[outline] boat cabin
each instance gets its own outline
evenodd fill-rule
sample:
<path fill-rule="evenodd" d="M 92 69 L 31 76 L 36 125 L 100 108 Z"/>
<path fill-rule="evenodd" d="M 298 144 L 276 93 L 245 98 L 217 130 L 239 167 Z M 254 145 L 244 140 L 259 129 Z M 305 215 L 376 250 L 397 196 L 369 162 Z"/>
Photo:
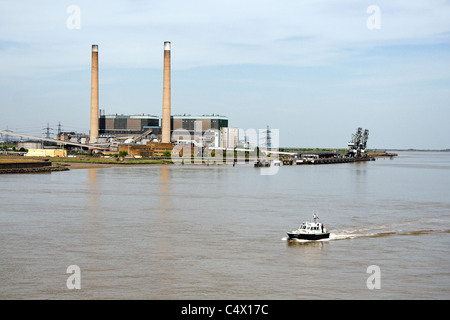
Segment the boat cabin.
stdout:
<path fill-rule="evenodd" d="M 322 233 L 326 232 L 326 228 L 324 227 L 322 223 L 316 222 L 303 222 L 298 229 L 298 231 L 300 231 L 308 233 Z"/>

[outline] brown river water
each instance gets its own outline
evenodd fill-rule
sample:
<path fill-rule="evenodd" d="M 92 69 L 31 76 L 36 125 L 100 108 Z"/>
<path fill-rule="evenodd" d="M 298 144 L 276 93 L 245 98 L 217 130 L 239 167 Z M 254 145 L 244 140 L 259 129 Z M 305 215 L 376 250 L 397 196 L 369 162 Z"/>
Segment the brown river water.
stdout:
<path fill-rule="evenodd" d="M 82 169 L 44 174 L 0 175 L 0 299 L 323 299 L 450 299 L 450 152 L 399 152 L 399 157 L 368 162 L 320 165 L 282 166 L 275 175 L 264 175 L 250 164 L 226 165 L 160 165 Z M 332 234 L 329 239 L 318 241 L 286 241 L 286 232 L 296 229 L 301 222 L 311 219 L 314 211 Z M 69 289 L 67 267 L 78 265 L 80 289 Z M 377 288 L 368 288 L 369 266 L 378 266 Z"/>

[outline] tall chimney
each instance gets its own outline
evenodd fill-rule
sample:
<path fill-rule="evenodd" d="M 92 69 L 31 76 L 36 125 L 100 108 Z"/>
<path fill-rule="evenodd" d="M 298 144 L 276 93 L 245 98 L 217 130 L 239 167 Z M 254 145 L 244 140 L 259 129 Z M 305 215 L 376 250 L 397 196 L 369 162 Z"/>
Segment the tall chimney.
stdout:
<path fill-rule="evenodd" d="M 98 100 L 99 96 L 98 91 L 98 45 L 92 45 L 92 57 L 91 80 L 91 107 L 90 130 L 90 143 L 93 143 L 97 141 L 99 130 L 99 105 Z"/>
<path fill-rule="evenodd" d="M 171 43 L 167 41 L 164 44 L 164 63 L 163 86 L 163 101 L 162 124 L 162 134 L 161 143 L 171 143 L 170 133 L 171 129 L 170 125 L 171 121 L 171 101 L 170 103 L 171 95 L 171 82 L 170 77 L 171 73 L 170 69 L 171 49 Z"/>

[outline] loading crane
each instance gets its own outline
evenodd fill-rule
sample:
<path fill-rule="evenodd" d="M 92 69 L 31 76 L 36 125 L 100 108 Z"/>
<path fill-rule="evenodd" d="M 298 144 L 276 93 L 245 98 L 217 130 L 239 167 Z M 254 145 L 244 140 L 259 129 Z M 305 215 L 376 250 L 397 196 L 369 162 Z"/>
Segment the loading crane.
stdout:
<path fill-rule="evenodd" d="M 352 138 L 348 143 L 348 151 L 346 155 L 346 156 L 356 158 L 360 158 L 365 157 L 365 150 L 366 150 L 369 133 L 369 129 L 365 129 L 363 133 L 362 128 L 358 128 L 356 133 L 352 134 Z"/>

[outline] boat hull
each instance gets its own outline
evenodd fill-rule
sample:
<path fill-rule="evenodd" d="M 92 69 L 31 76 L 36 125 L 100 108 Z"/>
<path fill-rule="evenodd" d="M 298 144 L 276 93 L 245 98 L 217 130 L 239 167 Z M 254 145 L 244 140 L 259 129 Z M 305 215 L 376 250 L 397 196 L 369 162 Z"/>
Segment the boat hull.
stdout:
<path fill-rule="evenodd" d="M 330 233 L 313 234 L 309 234 L 287 233 L 288 237 L 289 235 L 289 240 L 295 239 L 306 240 L 317 240 L 329 238 Z"/>

